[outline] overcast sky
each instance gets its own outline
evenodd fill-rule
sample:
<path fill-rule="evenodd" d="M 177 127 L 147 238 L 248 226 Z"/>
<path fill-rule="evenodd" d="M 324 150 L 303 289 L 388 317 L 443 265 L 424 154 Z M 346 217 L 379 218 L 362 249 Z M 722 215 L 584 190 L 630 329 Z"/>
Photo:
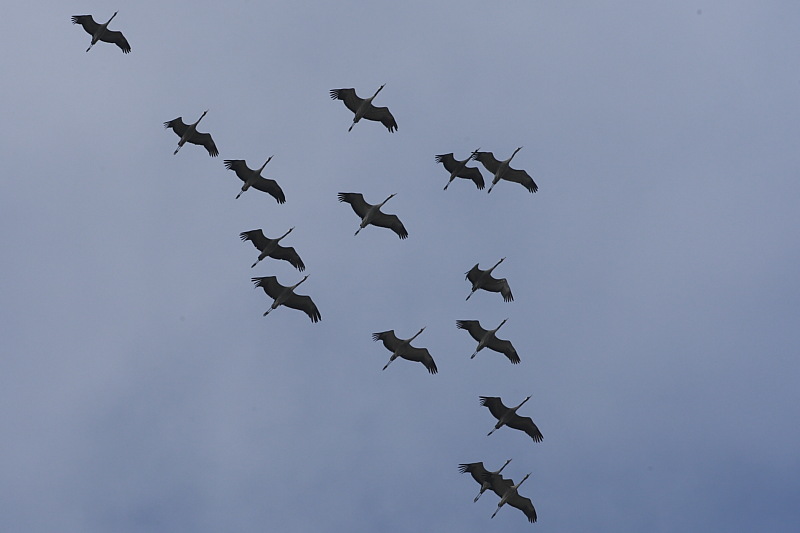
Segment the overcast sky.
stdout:
<path fill-rule="evenodd" d="M 0 530 L 12 532 L 417 532 L 421 531 L 796 532 L 800 522 L 800 387 L 800 242 L 800 105 L 800 5 L 795 2 L 697 1 L 309 2 L 65 2 L 46 0 L 5 5 L 2 26 L 0 129 L 3 177 L 0 181 Z M 237 234 L 259 228 L 273 238 L 296 227 L 282 243 L 297 248 L 310 277 L 297 291 L 315 299 L 322 322 L 285 307 L 262 317 L 272 301 L 249 278 L 274 275 L 287 286 L 303 276 L 287 263 L 268 259 L 250 269 L 259 252 Z M 433 156 L 453 151 L 461 159 L 478 147 L 504 159 L 522 145 L 511 166 L 529 171 L 541 189 L 535 194 L 503 181 L 489 194 L 460 179 L 443 192 L 448 174 Z M 491 520 L 498 498 L 489 493 L 473 504 L 478 486 L 457 464 L 481 461 L 494 470 L 511 458 L 503 474 L 517 481 L 532 472 L 519 492 L 533 500 L 540 520 L 531 526 L 519 510 L 505 507 Z M 348 133 L 353 116 L 328 90 L 352 87 L 364 98 L 386 83 L 374 103 L 389 107 L 400 128 L 391 134 L 379 123 L 362 121 Z M 370 226 L 354 237 L 359 220 L 337 192 L 360 192 L 373 204 L 396 192 L 383 209 L 403 220 L 410 238 Z M 541 444 L 508 427 L 486 436 L 495 421 L 477 398 L 500 396 L 532 417 L 545 436 Z M 413 344 L 430 349 L 440 373 L 400 359 L 381 372 L 390 354 L 371 334 L 393 328 L 404 339 L 425 327 Z M 492 328 L 507 317 L 499 336 L 513 342 L 523 362 L 517 366 L 488 349 L 469 359 L 477 344 L 454 321 L 473 318 Z M 242 184 L 222 159 L 244 159 L 254 168 L 273 155 L 263 174 L 280 182 L 286 204 L 253 189 L 234 199 Z M 505 256 L 495 275 L 508 278 L 515 301 L 481 291 L 469 299 L 464 273 L 478 262 L 484 269 Z M 199 130 L 212 133 L 221 157 L 189 143 L 173 156 L 178 137 L 161 124 L 179 116 L 192 123 L 208 108 Z M 110 28 L 125 33 L 133 52 L 102 42 L 85 52 L 91 38 L 69 16 L 89 13 L 103 23 L 117 10 Z"/>

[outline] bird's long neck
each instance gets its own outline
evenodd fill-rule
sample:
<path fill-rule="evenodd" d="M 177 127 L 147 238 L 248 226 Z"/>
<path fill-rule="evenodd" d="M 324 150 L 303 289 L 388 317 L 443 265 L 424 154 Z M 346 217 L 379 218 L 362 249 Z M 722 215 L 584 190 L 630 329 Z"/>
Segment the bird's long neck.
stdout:
<path fill-rule="evenodd" d="M 521 403 L 512 409 L 512 412 L 515 412 L 531 398 L 531 396 L 526 397 Z"/>
<path fill-rule="evenodd" d="M 520 482 L 515 485 L 512 486 L 512 489 L 516 491 L 524 482 L 530 475 L 530 473 L 524 476 Z"/>
<path fill-rule="evenodd" d="M 117 14 L 119 12 L 115 12 L 110 18 L 110 19 L 102 26 L 107 27 L 113 19 Z"/>
<path fill-rule="evenodd" d="M 492 331 L 493 333 L 497 332 L 506 322 L 509 319 L 505 319 L 493 330 Z"/>
<path fill-rule="evenodd" d="M 262 166 L 258 169 L 257 174 L 260 175 L 263 170 L 268 163 L 269 163 L 273 156 L 270 156 Z"/>
<path fill-rule="evenodd" d="M 496 474 L 500 474 L 505 467 L 511 462 L 511 459 L 508 459 L 501 468 L 495 472 L 492 473 Z"/>
<path fill-rule="evenodd" d="M 397 193 L 393 194 L 392 194 L 385 199 L 384 201 L 377 205 L 378 210 L 381 207 Z"/>
<path fill-rule="evenodd" d="M 385 84 L 384 84 L 380 86 L 375 93 L 370 99 L 371 102 L 383 88 L 384 88 Z"/>
<path fill-rule="evenodd" d="M 293 231 L 294 227 L 292 227 L 280 237 L 277 240 L 276 238 L 276 242 L 279 241 L 285 237 L 290 233 Z"/>
<path fill-rule="evenodd" d="M 518 152 L 522 149 L 522 147 L 518 147 L 506 161 L 506 163 L 510 163 L 510 162 L 516 154 Z"/>
<path fill-rule="evenodd" d="M 199 123 L 204 117 L 207 114 L 208 110 L 207 110 L 203 112 L 199 118 L 199 119 L 191 126 L 196 127 Z"/>
<path fill-rule="evenodd" d="M 425 329 L 425 327 L 423 327 L 413 336 L 407 341 L 409 343 L 422 333 Z"/>
<path fill-rule="evenodd" d="M 297 283 L 289 288 L 291 289 L 289 290 L 294 290 L 308 278 L 308 275 L 307 275 Z"/>
<path fill-rule="evenodd" d="M 485 273 L 489 274 L 506 259 L 504 258 L 506 257 L 502 258 L 493 266 Z"/>
<path fill-rule="evenodd" d="M 479 150 L 480 152 L 480 147 L 473 151 L 468 159 L 468 160 L 472 160 L 477 158 L 478 154 Z"/>

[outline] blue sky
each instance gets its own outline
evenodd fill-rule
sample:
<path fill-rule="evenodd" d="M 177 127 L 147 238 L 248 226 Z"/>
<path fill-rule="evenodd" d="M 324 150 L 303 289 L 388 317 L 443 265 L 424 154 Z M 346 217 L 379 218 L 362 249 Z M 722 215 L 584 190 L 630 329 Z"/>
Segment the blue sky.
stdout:
<path fill-rule="evenodd" d="M 0 325 L 0 458 L 0 525 L 4 531 L 422 531 L 796 531 L 800 518 L 798 350 L 800 227 L 798 68 L 800 7 L 791 2 L 476 2 L 336 3 L 86 2 L 74 5 L 47 1 L 6 6 L 0 136 L 5 169 L 0 184 Z M 258 252 L 237 234 L 257 228 L 274 237 L 295 226 L 284 243 L 298 249 L 310 277 L 298 290 L 313 297 L 323 317 L 317 325 L 296 310 L 280 309 L 262 318 L 271 301 L 249 278 L 272 275 L 289 285 L 301 277 L 290 265 L 269 259 L 250 269 Z M 461 179 L 442 192 L 448 174 L 433 156 L 452 151 L 460 158 L 479 147 L 503 158 L 520 146 L 511 166 L 528 170 L 541 189 L 534 196 L 518 185 L 501 182 L 490 195 Z M 520 491 L 534 501 L 540 520 L 532 526 L 518 510 L 506 507 L 490 520 L 497 499 L 490 494 L 473 503 L 478 486 L 456 466 L 478 460 L 495 469 L 513 457 L 504 473 L 515 480 L 532 473 Z M 354 238 L 358 219 L 336 193 L 360 192 L 373 203 L 397 192 L 384 209 L 402 218 L 410 237 L 402 241 L 387 229 L 367 228 Z M 545 437 L 542 444 L 506 427 L 487 437 L 495 421 L 477 398 L 498 395 L 511 405 L 532 394 L 520 413 L 534 418 Z M 353 115 L 327 91 L 350 86 L 366 97 L 386 83 L 374 103 L 391 108 L 398 132 L 364 120 L 347 133 Z M 404 339 L 424 327 L 414 345 L 428 347 L 440 370 L 432 377 L 421 365 L 399 360 L 381 372 L 389 354 L 370 334 L 392 328 Z M 523 362 L 518 366 L 487 350 L 469 360 L 476 343 L 454 321 L 474 318 L 491 327 L 508 317 L 500 335 L 513 342 Z M 277 180 L 288 198 L 283 206 L 256 190 L 234 198 L 242 185 L 222 159 L 244 159 L 255 168 L 273 154 L 264 176 Z M 470 291 L 463 275 L 474 263 L 488 267 L 500 259 L 516 301 Z M 104 42 L 85 53 L 90 37 L 69 16 L 87 13 L 104 22 L 118 9 L 110 28 L 124 32 L 133 50 L 128 56 Z M 178 138 L 161 124 L 178 116 L 192 122 L 207 108 L 200 130 L 213 134 L 220 158 L 189 144 L 173 155 Z"/>

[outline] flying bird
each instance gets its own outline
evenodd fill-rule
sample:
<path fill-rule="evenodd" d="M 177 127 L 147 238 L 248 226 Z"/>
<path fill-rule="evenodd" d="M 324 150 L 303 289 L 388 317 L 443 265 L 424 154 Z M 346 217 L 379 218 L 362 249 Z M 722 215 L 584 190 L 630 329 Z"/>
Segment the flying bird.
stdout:
<path fill-rule="evenodd" d="M 383 368 L 384 371 L 397 357 L 401 357 L 407 360 L 422 363 L 431 374 L 436 374 L 438 370 L 434 361 L 428 350 L 424 348 L 416 348 L 411 346 L 410 342 L 425 330 L 424 326 L 412 337 L 408 339 L 399 339 L 392 330 L 372 334 L 373 341 L 382 341 L 384 345 L 392 354 L 389 360 Z"/>
<path fill-rule="evenodd" d="M 317 307 L 309 296 L 295 294 L 293 290 L 307 279 L 307 275 L 297 283 L 291 286 L 287 287 L 280 284 L 275 276 L 261 277 L 257 277 L 250 279 L 254 283 L 256 287 L 261 287 L 267 295 L 274 299 L 274 301 L 271 306 L 264 314 L 265 316 L 278 307 L 282 305 L 305 312 L 314 324 L 322 319 Z"/>
<path fill-rule="evenodd" d="M 87 53 L 98 40 L 115 44 L 126 54 L 131 51 L 131 47 L 122 32 L 110 30 L 106 29 L 117 13 L 116 11 L 107 22 L 103 24 L 96 23 L 91 15 L 77 15 L 71 17 L 73 24 L 80 24 L 88 34 L 92 35 L 91 44 L 86 51 Z"/>
<path fill-rule="evenodd" d="M 196 128 L 198 124 L 207 113 L 206 109 L 195 123 L 188 125 L 183 122 L 181 117 L 172 120 L 164 123 L 165 128 L 173 130 L 180 138 L 179 142 L 174 154 L 177 154 L 181 147 L 187 142 L 205 147 L 211 157 L 215 157 L 219 154 L 218 150 L 210 134 L 197 132 Z"/>
<path fill-rule="evenodd" d="M 493 266 L 487 270 L 483 270 L 479 269 L 479 264 L 477 264 L 466 273 L 466 279 L 472 283 L 471 291 L 466 299 L 467 301 L 476 290 L 481 289 L 491 292 L 500 292 L 504 301 L 509 302 L 514 300 L 506 278 L 497 279 L 491 276 L 491 272 L 501 263 L 506 259 L 503 257 Z"/>
<path fill-rule="evenodd" d="M 502 506 L 507 503 L 523 512 L 531 523 L 537 522 L 537 515 L 534 506 L 529 498 L 521 496 L 518 492 L 519 486 L 530 476 L 529 472 L 518 484 L 513 484 L 513 480 L 502 478 L 501 476 L 493 477 L 491 483 L 492 490 L 501 498 L 496 509 L 490 518 L 493 518 Z"/>
<path fill-rule="evenodd" d="M 477 502 L 483 492 L 492 487 L 492 477 L 495 476 L 502 478 L 500 474 L 505 467 L 512 461 L 509 458 L 499 470 L 493 471 L 486 470 L 482 462 L 463 464 L 459 464 L 459 470 L 461 473 L 465 473 L 469 472 L 474 480 L 478 482 L 481 486 L 480 491 L 473 501 Z"/>
<path fill-rule="evenodd" d="M 499 397 L 489 397 L 481 396 L 480 399 L 481 404 L 487 407 L 491 413 L 498 421 L 494 427 L 486 436 L 490 435 L 496 430 L 505 425 L 511 428 L 523 431 L 531 437 L 535 443 L 543 441 L 543 436 L 530 417 L 523 417 L 516 414 L 516 411 L 526 402 L 532 397 L 528 397 L 515 407 L 509 408 L 504 405 Z"/>
<path fill-rule="evenodd" d="M 478 149 L 465 160 L 456 160 L 453 153 L 436 155 L 435 159 L 437 163 L 442 163 L 446 170 L 450 172 L 449 180 L 444 187 L 444 191 L 448 188 L 450 183 L 457 177 L 471 180 L 475 183 L 476 187 L 480 190 L 484 189 L 485 185 L 483 177 L 480 171 L 477 167 L 466 167 L 467 163 L 473 159 Z"/>
<path fill-rule="evenodd" d="M 473 156 L 477 161 L 481 162 L 488 171 L 494 174 L 492 182 L 488 190 L 489 194 L 498 181 L 502 179 L 508 181 L 518 183 L 524 186 L 529 192 L 534 193 L 538 191 L 538 187 L 529 174 L 523 170 L 512 169 L 509 165 L 511 160 L 522 147 L 518 147 L 507 160 L 500 161 L 495 158 L 492 152 L 474 152 Z"/>
<path fill-rule="evenodd" d="M 240 233 L 240 237 L 242 241 L 251 241 L 256 248 L 261 252 L 256 261 L 251 267 L 255 267 L 259 262 L 267 257 L 270 257 L 288 262 L 301 272 L 305 269 L 305 265 L 293 247 L 283 247 L 278 242 L 288 235 L 294 228 L 293 226 L 281 236 L 275 239 L 271 239 L 266 237 L 261 229 L 252 230 Z"/>
<path fill-rule="evenodd" d="M 520 363 L 520 359 L 515 349 L 510 341 L 500 339 L 495 336 L 497 331 L 508 319 L 504 319 L 495 329 L 489 330 L 484 329 L 477 320 L 456 320 L 457 328 L 467 330 L 472 337 L 478 342 L 478 346 L 469 358 L 474 358 L 479 351 L 486 347 L 492 350 L 503 354 L 514 364 Z"/>
<path fill-rule="evenodd" d="M 285 197 L 284 193 L 276 181 L 274 180 L 261 177 L 261 173 L 266 165 L 269 163 L 273 156 L 270 156 L 264 164 L 258 170 L 253 170 L 247 167 L 245 160 L 225 160 L 224 164 L 227 169 L 233 170 L 236 174 L 244 183 L 241 190 L 236 197 L 238 200 L 242 193 L 248 190 L 251 186 L 256 189 L 269 194 L 274 197 L 279 204 L 285 203 Z"/>
<path fill-rule="evenodd" d="M 354 88 L 346 88 L 330 90 L 331 99 L 335 100 L 337 99 L 342 100 L 347 108 L 355 114 L 353 122 L 347 131 L 352 131 L 353 126 L 363 118 L 374 121 L 379 121 L 391 132 L 398 129 L 397 123 L 387 107 L 376 107 L 372 105 L 372 101 L 383 88 L 385 84 L 380 86 L 373 96 L 367 99 L 363 99 L 357 96 Z"/>
<path fill-rule="evenodd" d="M 359 228 L 355 233 L 356 236 L 362 229 L 368 225 L 373 225 L 391 229 L 398 235 L 400 239 L 406 239 L 408 236 L 406 229 L 398 217 L 393 214 L 386 214 L 380 211 L 380 208 L 396 194 L 392 194 L 379 204 L 375 205 L 368 204 L 361 193 L 345 193 L 339 192 L 338 197 L 339 201 L 349 203 L 357 215 L 362 218 Z"/>

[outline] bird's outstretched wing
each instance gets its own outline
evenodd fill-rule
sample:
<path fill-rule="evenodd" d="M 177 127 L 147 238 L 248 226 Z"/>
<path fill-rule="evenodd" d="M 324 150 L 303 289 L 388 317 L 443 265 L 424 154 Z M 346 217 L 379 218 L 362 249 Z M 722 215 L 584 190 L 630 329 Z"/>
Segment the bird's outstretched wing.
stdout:
<path fill-rule="evenodd" d="M 304 311 L 314 324 L 322 319 L 320 313 L 317 307 L 309 296 L 303 295 L 298 295 L 293 293 L 284 301 L 283 305 L 298 310 Z"/>
<path fill-rule="evenodd" d="M 543 440 L 543 436 L 539 429 L 530 417 L 524 417 L 515 414 L 506 421 L 506 425 L 512 428 L 523 431 L 531 437 L 534 442 L 540 442 Z"/>
<path fill-rule="evenodd" d="M 472 337 L 474 339 L 479 342 L 483 339 L 484 335 L 489 331 L 481 327 L 479 321 L 475 320 L 457 320 L 456 323 L 457 328 L 467 330 Z"/>
<path fill-rule="evenodd" d="M 487 170 L 493 174 L 496 172 L 501 162 L 497 160 L 494 156 L 492 152 L 475 152 L 474 159 L 482 163 Z"/>
<path fill-rule="evenodd" d="M 529 192 L 534 193 L 538 191 L 538 186 L 527 172 L 523 170 L 513 169 L 509 168 L 503 175 L 501 179 L 523 185 Z"/>
<path fill-rule="evenodd" d="M 118 46 L 122 51 L 124 53 L 130 53 L 131 48 L 128 42 L 124 36 L 121 31 L 114 31 L 106 29 L 100 37 L 99 39 L 102 41 L 114 44 Z"/>
<path fill-rule="evenodd" d="M 186 141 L 196 145 L 200 145 L 204 147 L 208 152 L 211 157 L 215 157 L 219 155 L 219 152 L 210 134 L 208 133 L 202 133 L 195 131 Z"/>
<path fill-rule="evenodd" d="M 436 374 L 438 371 L 437 367 L 429 351 L 425 348 L 418 348 L 410 346 L 400 355 L 405 359 L 422 363 L 431 374 Z"/>
<path fill-rule="evenodd" d="M 480 399 L 481 404 L 487 407 L 492 415 L 498 420 L 507 412 L 509 408 L 505 406 L 499 397 L 489 397 L 481 396 Z"/>
<path fill-rule="evenodd" d="M 92 15 L 76 15 L 71 17 L 72 23 L 75 24 L 80 24 L 88 34 L 93 36 L 95 32 L 96 32 L 100 25 L 94 21 Z"/>
<path fill-rule="evenodd" d="M 252 185 L 253 188 L 269 194 L 280 204 L 286 203 L 285 195 L 281 188 L 275 180 L 259 177 Z"/>
<path fill-rule="evenodd" d="M 167 129 L 171 129 L 181 138 L 187 130 L 189 126 L 182 121 L 182 117 L 179 117 L 170 121 L 164 122 L 164 127 Z"/>
<path fill-rule="evenodd" d="M 223 162 L 225 167 L 230 170 L 233 170 L 239 178 L 245 183 L 250 174 L 254 171 L 247 166 L 245 160 L 224 160 Z"/>
<path fill-rule="evenodd" d="M 379 121 L 387 128 L 389 132 L 393 132 L 398 129 L 397 122 L 387 107 L 378 107 L 370 105 L 363 118 L 374 121 Z"/>
<path fill-rule="evenodd" d="M 277 259 L 286 261 L 301 272 L 305 270 L 305 266 L 299 255 L 293 247 L 285 247 L 278 244 L 274 250 L 270 253 L 270 257 Z"/>
<path fill-rule="evenodd" d="M 483 280 L 481 287 L 485 290 L 492 292 L 500 292 L 504 301 L 508 302 L 513 301 L 514 298 L 506 278 L 497 279 L 490 275 Z"/>
<path fill-rule="evenodd" d="M 373 333 L 372 335 L 373 341 L 382 341 L 385 348 L 393 352 L 394 352 L 401 342 L 401 340 L 395 335 L 394 330 L 388 330 L 388 331 Z"/>
<path fill-rule="evenodd" d="M 354 88 L 343 88 L 341 89 L 336 89 L 330 90 L 330 97 L 335 100 L 337 99 L 342 100 L 347 108 L 355 114 L 364 100 L 357 96 Z"/>
<path fill-rule="evenodd" d="M 365 216 L 371 205 L 367 203 L 361 193 L 345 193 L 339 192 L 338 197 L 339 201 L 349 203 L 356 214 L 362 218 Z"/>
<path fill-rule="evenodd" d="M 479 264 L 474 265 L 466 274 L 466 279 L 473 283 L 477 280 L 484 271 L 479 269 Z"/>
<path fill-rule="evenodd" d="M 456 175 L 459 177 L 471 180 L 476 186 L 479 190 L 483 190 L 485 188 L 485 184 L 484 179 L 481 173 L 477 167 L 465 167 Z"/>
<path fill-rule="evenodd" d="M 486 345 L 489 349 L 503 354 L 514 364 L 519 364 L 521 361 L 515 349 L 510 341 L 496 338 L 498 337 L 493 337 Z"/>
<path fill-rule="evenodd" d="M 482 484 L 484 475 L 488 474 L 488 472 L 485 468 L 482 462 L 477 462 L 475 463 L 459 464 L 458 468 L 461 473 L 470 473 L 473 478 L 477 481 Z"/>
<path fill-rule="evenodd" d="M 267 277 L 255 277 L 250 279 L 255 285 L 255 286 L 263 289 L 267 295 L 274 299 L 278 297 L 286 287 L 282 286 L 277 280 L 276 276 L 269 276 Z"/>
<path fill-rule="evenodd" d="M 438 163 L 442 163 L 446 170 L 452 172 L 456 168 L 459 163 L 455 158 L 453 153 L 446 154 L 435 155 L 435 161 Z"/>
<path fill-rule="evenodd" d="M 240 237 L 242 241 L 251 241 L 256 248 L 261 251 L 269 244 L 270 240 L 263 233 L 262 229 L 257 229 L 244 232 L 240 233 Z"/>
<path fill-rule="evenodd" d="M 523 512 L 531 523 L 535 523 L 537 520 L 537 515 L 531 500 L 518 494 L 507 498 L 507 503 Z"/>
<path fill-rule="evenodd" d="M 397 216 L 393 214 L 386 214 L 379 211 L 372 219 L 371 224 L 382 227 L 388 228 L 395 232 L 399 237 L 401 239 L 405 239 L 408 237 L 408 233 L 403 224 Z"/>

